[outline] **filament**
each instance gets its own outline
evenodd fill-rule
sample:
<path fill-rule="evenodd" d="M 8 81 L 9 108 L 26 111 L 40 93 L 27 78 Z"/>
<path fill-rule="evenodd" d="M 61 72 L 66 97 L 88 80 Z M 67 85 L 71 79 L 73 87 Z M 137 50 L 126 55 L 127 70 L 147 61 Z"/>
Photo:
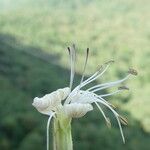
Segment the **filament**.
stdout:
<path fill-rule="evenodd" d="M 120 121 L 118 117 L 119 117 L 119 114 L 114 110 L 107 104 L 104 102 L 102 101 L 105 99 L 98 97 L 102 100 L 100 101 L 98 101 L 109 108 L 114 114 L 114 115 L 117 120 L 119 127 L 122 138 L 122 139 L 125 144 L 125 140 L 122 128 Z"/>
<path fill-rule="evenodd" d="M 89 48 L 87 48 L 86 57 L 83 71 L 82 77 L 80 83 L 79 88 L 79 90 L 84 79 L 85 73 L 86 68 L 89 54 Z"/>
<path fill-rule="evenodd" d="M 113 95 L 118 93 L 122 91 L 123 90 L 118 90 L 116 91 L 115 91 L 111 93 L 107 94 L 99 95 L 101 97 L 105 97 Z"/>
<path fill-rule="evenodd" d="M 76 56 L 75 49 L 75 45 L 73 45 L 70 49 L 68 46 L 68 50 L 70 55 L 70 62 L 71 68 L 70 81 L 70 91 L 71 91 L 73 83 L 75 71 L 75 56 L 76 58 L 75 54 Z"/>
<path fill-rule="evenodd" d="M 46 137 L 47 141 L 47 150 L 49 150 L 49 130 L 50 122 L 52 118 L 54 115 L 54 113 L 51 113 L 47 122 L 47 139 Z"/>
<path fill-rule="evenodd" d="M 112 87 L 123 82 L 129 78 L 130 74 L 128 75 L 124 78 L 120 80 L 114 82 L 110 82 L 102 84 L 97 85 L 90 88 L 87 90 L 94 92 L 102 90 L 107 88 Z"/>

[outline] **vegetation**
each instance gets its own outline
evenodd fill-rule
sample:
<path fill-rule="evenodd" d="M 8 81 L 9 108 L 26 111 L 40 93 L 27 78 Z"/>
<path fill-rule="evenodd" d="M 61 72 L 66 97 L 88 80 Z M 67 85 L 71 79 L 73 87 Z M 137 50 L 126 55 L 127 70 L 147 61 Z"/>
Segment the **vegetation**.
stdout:
<path fill-rule="evenodd" d="M 79 79 L 83 68 L 80 64 L 84 63 L 86 47 L 90 47 L 90 56 L 87 69 L 87 77 L 94 72 L 101 63 L 113 58 L 116 62 L 99 82 L 109 81 L 123 77 L 128 69 L 128 67 L 134 67 L 139 71 L 139 75 L 128 82 L 131 92 L 118 95 L 107 100 L 115 104 L 118 108 L 129 120 L 129 126 L 124 128 L 126 139 L 126 145 L 122 144 L 121 138 L 116 124 L 113 122 L 113 127 L 110 131 L 106 126 L 102 117 L 97 110 L 97 115 L 93 112 L 82 118 L 73 122 L 74 149 L 92 150 L 103 149 L 108 150 L 112 149 L 119 150 L 148 150 L 150 146 L 149 142 L 150 138 L 150 129 L 149 90 L 150 72 L 148 64 L 150 64 L 150 46 L 149 41 L 150 37 L 149 26 L 149 22 L 150 2 L 146 0 L 112 0 L 95 0 L 91 1 L 87 0 L 71 0 L 65 1 L 51 0 L 47 1 L 41 0 L 7 0 L 0 0 L 0 97 L 0 149 L 7 150 L 34 150 L 32 149 L 40 150 L 45 149 L 45 130 L 47 117 L 41 115 L 31 106 L 32 100 L 35 96 L 41 96 L 58 88 L 68 86 L 69 74 L 68 55 L 65 48 L 74 42 L 77 46 L 78 55 L 77 66 L 77 73 L 76 84 Z"/>

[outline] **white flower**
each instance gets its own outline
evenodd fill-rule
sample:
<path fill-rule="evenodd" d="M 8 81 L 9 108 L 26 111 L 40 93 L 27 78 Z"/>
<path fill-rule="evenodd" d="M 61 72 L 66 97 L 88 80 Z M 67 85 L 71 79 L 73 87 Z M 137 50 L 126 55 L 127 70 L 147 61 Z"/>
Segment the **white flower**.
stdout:
<path fill-rule="evenodd" d="M 118 90 L 108 94 L 103 94 L 99 95 L 95 93 L 97 92 L 111 87 L 117 86 L 125 81 L 132 75 L 137 75 L 137 72 L 133 69 L 129 69 L 128 73 L 127 74 L 123 79 L 116 81 L 95 85 L 91 87 L 86 89 L 87 84 L 88 85 L 103 75 L 109 67 L 110 65 L 113 61 L 109 61 L 101 66 L 99 70 L 90 77 L 88 79 L 84 80 L 84 75 L 88 58 L 89 50 L 88 48 L 84 66 L 83 73 L 81 80 L 79 85 L 72 90 L 73 80 L 74 80 L 75 68 L 75 46 L 68 48 L 70 56 L 71 71 L 70 80 L 70 87 L 59 89 L 49 94 L 48 94 L 41 98 L 35 98 L 33 102 L 33 106 L 41 113 L 45 114 L 50 115 L 50 118 L 48 122 L 48 127 L 50 122 L 50 121 L 53 116 L 57 118 L 58 115 L 62 113 L 68 117 L 71 118 L 78 118 L 83 116 L 88 112 L 93 110 L 93 105 L 95 104 L 98 108 L 102 114 L 106 122 L 110 127 L 111 123 L 108 117 L 107 118 L 101 106 L 104 106 L 111 110 L 115 117 L 118 123 L 122 137 L 124 143 L 125 141 L 121 125 L 121 122 L 125 124 L 127 124 L 127 120 L 122 117 L 113 109 L 113 105 L 108 102 L 105 98 L 106 97 L 113 95 L 120 92 L 125 89 L 129 89 L 127 87 L 123 86 L 119 87 Z"/>

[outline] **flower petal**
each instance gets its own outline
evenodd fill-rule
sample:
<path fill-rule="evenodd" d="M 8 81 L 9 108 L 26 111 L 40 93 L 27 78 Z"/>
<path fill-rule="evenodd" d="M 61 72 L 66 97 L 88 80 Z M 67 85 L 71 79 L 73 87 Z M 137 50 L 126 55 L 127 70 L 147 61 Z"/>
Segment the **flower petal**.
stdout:
<path fill-rule="evenodd" d="M 36 97 L 37 98 L 34 98 L 32 105 L 41 113 L 45 114 L 49 114 L 49 112 L 54 111 L 58 108 L 57 107 L 61 105 L 61 101 L 65 99 L 68 95 L 70 91 L 70 88 L 66 87 L 67 88 L 59 89 L 57 90 L 40 98 Z"/>
<path fill-rule="evenodd" d="M 67 115 L 72 118 L 78 118 L 83 116 L 88 112 L 93 110 L 93 106 L 90 104 L 85 104 L 75 103 L 71 103 L 73 104 L 68 104 L 64 105 L 64 110 Z"/>

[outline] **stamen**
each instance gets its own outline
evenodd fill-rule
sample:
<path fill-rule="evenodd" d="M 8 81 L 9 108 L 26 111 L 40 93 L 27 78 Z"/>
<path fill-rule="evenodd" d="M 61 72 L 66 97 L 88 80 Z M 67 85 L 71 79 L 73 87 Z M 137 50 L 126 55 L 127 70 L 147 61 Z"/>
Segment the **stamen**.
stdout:
<path fill-rule="evenodd" d="M 108 68 L 109 66 L 109 64 L 106 64 L 106 66 L 101 66 L 98 72 L 98 71 L 95 73 L 96 74 L 95 77 L 90 80 L 89 80 L 88 79 L 82 83 L 81 87 L 84 87 L 86 85 L 92 82 L 104 74 Z M 102 72 L 101 71 L 104 68 L 104 70 Z M 104 67 L 105 67 L 105 68 Z M 88 80 L 88 81 L 87 80 Z"/>
<path fill-rule="evenodd" d="M 114 109 L 118 108 L 114 105 L 115 104 L 110 103 L 108 104 Z"/>
<path fill-rule="evenodd" d="M 54 113 L 51 113 L 48 120 L 47 125 L 47 150 L 49 150 L 49 130 L 50 122 L 52 118 L 54 115 Z"/>
<path fill-rule="evenodd" d="M 106 103 L 105 104 L 104 99 L 99 97 L 101 100 L 102 101 L 98 101 L 101 103 L 106 106 L 113 112 L 115 117 L 117 120 L 120 130 L 120 131 L 122 138 L 122 139 L 125 144 L 125 140 L 122 128 L 119 118 L 119 114 Z"/>
<path fill-rule="evenodd" d="M 113 95 L 118 93 L 124 90 L 129 90 L 129 88 L 125 86 L 122 86 L 118 87 L 118 90 L 108 94 L 100 95 L 98 96 L 102 97 L 105 97 Z"/>
<path fill-rule="evenodd" d="M 101 97 L 105 97 L 113 95 L 118 93 L 122 91 L 123 90 L 118 90 L 111 93 L 102 95 L 98 95 Z"/>
<path fill-rule="evenodd" d="M 68 46 L 68 50 L 70 53 L 70 60 L 71 68 L 70 81 L 70 91 L 71 91 L 73 83 L 75 71 L 75 56 L 76 58 L 75 54 L 76 56 L 75 49 L 75 45 L 73 45 L 70 49 Z"/>
<path fill-rule="evenodd" d="M 99 96 L 93 93 L 94 95 L 93 96 L 95 97 L 92 98 L 92 94 L 91 96 L 92 100 L 93 98 L 93 102 L 98 102 L 104 105 L 110 109 L 113 113 L 115 117 L 117 120 L 120 130 L 121 135 L 124 143 L 125 141 L 125 140 L 122 129 L 119 118 L 119 114 L 111 107 L 111 103 L 110 105 L 106 100 Z M 110 126 L 109 119 L 106 119 L 108 117 L 105 116 L 104 118 L 108 121 L 107 122 Z M 101 112 L 101 108 L 99 108 L 100 110 Z M 103 115 L 105 114 L 103 113 L 102 113 Z M 84 96 L 86 96 L 85 94 Z"/>
<path fill-rule="evenodd" d="M 118 117 L 116 117 L 120 130 L 120 131 L 122 138 L 124 144 L 125 142 L 125 140 L 122 128 L 120 121 Z"/>
<path fill-rule="evenodd" d="M 95 96 L 99 99 L 101 100 L 97 102 L 101 102 L 103 100 L 103 102 L 104 102 L 108 105 L 114 108 L 117 108 L 112 104 L 111 104 L 107 101 L 105 99 L 102 99 L 102 97 L 98 95 L 95 94 Z"/>
<path fill-rule="evenodd" d="M 98 71 L 95 73 L 90 77 L 83 82 L 82 81 L 82 86 L 79 88 L 83 87 L 88 84 L 95 80 L 99 77 L 102 76 L 105 71 L 106 71 L 110 64 L 114 62 L 115 61 L 111 60 L 105 63 L 103 64 L 105 65 L 101 65 Z M 73 90 L 75 90 L 80 87 L 78 86 Z M 101 73 L 102 69 L 104 69 L 103 72 L 102 71 Z"/>
<path fill-rule="evenodd" d="M 79 88 L 79 90 L 84 79 L 85 73 L 86 68 L 89 54 L 89 48 L 87 48 L 86 55 L 86 57 L 83 71 L 82 77 L 80 83 Z"/>
<path fill-rule="evenodd" d="M 70 91 L 71 93 L 74 78 L 75 70 L 75 62 L 76 56 L 75 45 L 73 44 L 71 48 L 69 47 L 68 46 L 68 50 L 70 54 L 70 64 L 71 68 L 70 79 Z M 69 97 L 68 97 L 65 102 L 65 104 L 69 103 L 70 99 L 69 101 Z"/>
<path fill-rule="evenodd" d="M 85 85 L 92 82 L 93 80 L 95 80 L 99 77 L 107 70 L 108 66 L 110 65 L 110 63 L 114 62 L 111 60 L 103 64 L 105 64 L 100 66 L 99 70 L 96 73 L 83 82 L 83 86 Z M 103 68 L 104 70 L 103 72 L 101 72 Z M 105 65 L 107 65 L 105 66 Z M 91 80 L 92 80 L 92 81 Z"/>
<path fill-rule="evenodd" d="M 137 75 L 138 74 L 136 70 L 132 69 L 129 69 L 128 73 L 129 73 L 126 77 L 120 80 L 114 82 L 110 82 L 102 84 L 97 85 L 92 87 L 87 90 L 90 91 L 92 90 L 92 92 L 100 91 L 100 90 L 110 87 L 112 87 L 118 84 L 123 82 L 129 78 L 131 74 L 133 75 Z M 100 88 L 101 87 L 103 88 Z M 96 90 L 93 90 L 94 89 Z"/>
<path fill-rule="evenodd" d="M 110 82 L 102 84 L 97 85 L 92 87 L 89 89 L 87 89 L 92 91 L 92 92 L 96 92 L 107 88 L 112 87 L 123 82 L 129 78 L 130 74 L 128 75 L 124 78 L 120 80 L 114 82 Z M 94 89 L 95 90 L 93 90 L 93 89 Z"/>
<path fill-rule="evenodd" d="M 102 65 L 99 70 L 90 77 L 83 82 L 82 85 L 85 85 L 86 84 L 97 76 L 98 76 L 98 73 L 99 75 L 101 68 L 102 70 Z"/>
<path fill-rule="evenodd" d="M 119 115 L 119 118 L 122 124 L 123 123 L 124 125 L 128 125 L 128 123 L 127 119 Z"/>
<path fill-rule="evenodd" d="M 96 77 L 99 73 L 100 69 L 90 77 L 83 82 L 82 82 L 81 86 L 82 85 L 80 88 L 87 84 L 87 83 Z M 71 92 L 73 95 L 74 91 L 75 93 L 78 88 L 79 90 L 79 84 L 78 86 L 74 88 L 75 89 Z M 102 65 L 101 68 L 102 70 Z M 69 97 L 70 97 L 70 96 L 69 95 Z"/>
<path fill-rule="evenodd" d="M 107 117 L 107 120 L 106 124 L 107 122 L 107 127 L 110 128 L 111 128 L 111 123 L 110 118 Z"/>
<path fill-rule="evenodd" d="M 108 127 L 110 128 L 111 127 L 111 123 L 109 118 L 107 117 L 106 116 L 104 112 L 100 106 L 96 101 L 95 103 L 96 105 L 102 114 L 105 120 Z"/>

